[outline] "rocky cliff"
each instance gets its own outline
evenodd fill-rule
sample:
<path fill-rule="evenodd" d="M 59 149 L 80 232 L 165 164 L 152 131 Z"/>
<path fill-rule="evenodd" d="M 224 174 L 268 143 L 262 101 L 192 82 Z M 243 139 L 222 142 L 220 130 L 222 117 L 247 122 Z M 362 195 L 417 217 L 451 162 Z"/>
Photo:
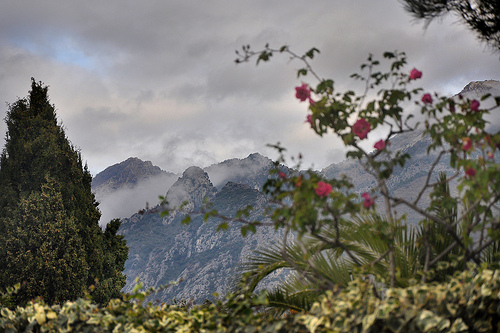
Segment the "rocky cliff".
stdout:
<path fill-rule="evenodd" d="M 178 284 L 162 291 L 153 297 L 163 301 L 172 303 L 174 299 L 191 300 L 198 302 L 212 298 L 214 292 L 224 296 L 234 281 L 236 271 L 242 259 L 250 254 L 253 249 L 278 240 L 280 234 L 271 227 L 263 227 L 258 229 L 257 233 L 242 237 L 239 223 L 230 223 L 227 230 L 216 232 L 217 226 L 221 222 L 214 218 L 204 222 L 203 214 L 199 211 L 205 199 L 211 199 L 214 208 L 221 213 L 232 217 L 238 209 L 251 205 L 255 208 L 249 219 L 254 220 L 264 220 L 263 213 L 267 203 L 266 197 L 260 192 L 245 184 L 228 183 L 219 191 L 213 186 L 205 172 L 198 167 L 188 168 L 167 193 L 167 200 L 177 202 L 186 200 L 190 203 L 181 210 L 175 209 L 162 219 L 157 212 L 135 215 L 123 221 L 120 231 L 126 238 L 130 251 L 125 270 L 127 277 L 126 291 L 130 291 L 137 277 L 147 286 L 159 286 L 178 281 Z M 190 212 L 191 222 L 187 225 L 181 224 L 182 219 L 186 216 L 186 210 Z"/>

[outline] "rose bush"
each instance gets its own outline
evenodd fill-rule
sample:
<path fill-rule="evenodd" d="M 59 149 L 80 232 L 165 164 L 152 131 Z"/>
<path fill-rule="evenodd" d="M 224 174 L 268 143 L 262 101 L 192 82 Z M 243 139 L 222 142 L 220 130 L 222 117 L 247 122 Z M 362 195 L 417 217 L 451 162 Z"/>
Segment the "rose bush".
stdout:
<path fill-rule="evenodd" d="M 347 157 L 357 160 L 373 179 L 375 184 L 371 190 L 360 195 L 347 178 L 323 180 L 316 172 L 291 174 L 287 179 L 271 178 L 264 188 L 276 206 L 271 216 L 276 226 L 285 228 L 286 232 L 294 231 L 300 236 L 305 235 L 325 247 L 343 254 L 361 274 L 373 274 L 375 280 L 388 286 L 403 285 L 413 278 L 419 278 L 423 283 L 438 277 L 432 272 L 443 262 L 454 263 L 448 274 L 455 269 L 463 269 L 468 262 L 478 266 L 485 261 L 495 264 L 495 260 L 487 259 L 486 253 L 498 254 L 500 235 L 500 223 L 498 209 L 500 197 L 500 170 L 494 154 L 500 145 L 500 132 L 487 132 L 487 123 L 484 117 L 491 109 L 479 109 L 479 100 L 453 99 L 426 92 L 421 88 L 411 88 L 423 74 L 419 69 L 405 70 L 406 58 L 404 53 L 386 52 L 383 57 L 390 62 L 387 71 L 379 70 L 381 63 L 370 55 L 361 68 L 364 73 L 351 76 L 365 82 L 365 90 L 358 94 L 353 91 L 335 92 L 333 80 L 320 78 L 308 62 L 320 51 L 314 48 L 302 55 L 297 55 L 286 46 L 276 49 L 267 47 L 257 53 L 245 47 L 236 62 L 244 62 L 255 56 L 260 61 L 267 61 L 273 53 L 285 53 L 303 63 L 304 67 L 298 70 L 298 78 L 311 74 L 319 83 L 315 86 L 305 83 L 295 88 L 297 98 L 302 101 L 309 100 L 307 122 L 315 133 L 321 136 L 331 133 L 338 136 L 347 147 Z M 436 159 L 431 165 L 427 178 L 411 201 L 392 193 L 388 184 L 396 167 L 404 167 L 411 156 L 401 151 L 393 151 L 385 146 L 392 136 L 420 130 L 431 141 L 427 152 L 433 152 Z M 371 259 L 361 260 L 367 250 L 355 246 L 343 230 L 353 219 L 360 220 L 358 235 L 368 230 L 373 246 L 378 242 L 385 246 L 370 249 Z M 328 284 L 314 262 L 310 261 L 303 266 L 294 264 L 291 255 L 285 255 L 288 244 L 284 241 L 280 257 L 302 276 L 307 276 L 313 285 Z M 401 205 L 421 215 L 419 226 L 408 226 L 403 215 L 395 215 Z M 446 175 L 435 181 L 436 165 L 446 158 L 455 174 Z M 365 150 L 359 143 L 375 130 L 379 137 L 375 138 L 374 151 Z M 407 260 L 398 261 L 397 247 L 405 248 Z M 326 202 L 321 184 L 331 184 Z M 456 194 L 451 194 L 449 187 L 452 181 L 458 181 Z M 483 96 L 494 101 L 494 107 L 500 105 L 500 98 Z M 410 241 L 402 240 L 416 231 L 417 235 Z M 410 254 L 409 250 L 416 255 L 410 270 Z M 421 112 L 417 121 L 411 105 Z M 285 148 L 275 145 L 282 153 Z M 386 268 L 377 271 L 379 264 Z M 402 235 L 401 242 L 395 240 Z M 284 156 L 277 163 L 284 161 Z"/>

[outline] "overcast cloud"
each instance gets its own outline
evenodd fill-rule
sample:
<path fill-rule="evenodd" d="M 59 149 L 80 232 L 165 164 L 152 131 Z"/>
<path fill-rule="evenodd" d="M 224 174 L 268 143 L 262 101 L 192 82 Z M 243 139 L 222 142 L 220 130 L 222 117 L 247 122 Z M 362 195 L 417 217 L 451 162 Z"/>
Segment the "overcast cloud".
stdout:
<path fill-rule="evenodd" d="M 370 53 L 380 56 L 384 51 L 400 50 L 408 53 L 409 69 L 417 66 L 424 74 L 420 84 L 430 90 L 452 95 L 474 80 L 500 79 L 499 54 L 494 54 L 477 41 L 474 35 L 451 16 L 442 21 L 433 22 L 426 31 L 405 12 L 398 0 L 312 0 L 307 2 L 294 0 L 252 1 L 158 1 L 90 0 L 77 2 L 60 0 L 38 1 L 7 0 L 0 2 L 0 101 L 10 103 L 28 94 L 31 76 L 50 86 L 49 94 L 70 140 L 80 149 L 93 175 L 132 156 L 151 161 L 165 170 L 178 173 L 192 165 L 204 167 L 234 157 L 243 158 L 256 151 L 273 158 L 275 154 L 265 144 L 280 142 L 294 155 L 303 154 L 306 167 L 322 168 L 345 157 L 340 142 L 332 138 L 318 139 L 304 122 L 308 106 L 294 99 L 294 87 L 302 82 L 295 78 L 300 64 L 282 57 L 256 67 L 253 63 L 234 65 L 235 50 L 247 43 L 257 50 L 267 44 L 278 47 L 286 43 L 299 54 L 315 46 L 322 51 L 312 64 L 321 76 L 334 78 L 336 89 L 356 88 L 356 84 L 349 78 Z M 1 122 L 0 132 L 5 133 L 7 127 Z M 317 84 L 312 77 L 307 77 L 308 83 Z M 1 111 L 4 117 L 7 110 L 5 105 Z"/>

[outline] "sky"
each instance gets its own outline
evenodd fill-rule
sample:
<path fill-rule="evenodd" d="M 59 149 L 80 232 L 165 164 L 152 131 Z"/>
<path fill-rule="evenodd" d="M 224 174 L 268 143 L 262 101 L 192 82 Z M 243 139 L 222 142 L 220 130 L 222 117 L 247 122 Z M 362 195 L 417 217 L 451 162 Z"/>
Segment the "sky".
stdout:
<path fill-rule="evenodd" d="M 274 56 L 271 62 L 255 65 L 255 61 L 235 65 L 235 51 L 248 44 L 257 51 L 267 43 L 276 48 L 286 44 L 299 55 L 315 46 L 320 52 L 311 63 L 321 77 L 334 79 L 336 90 L 360 89 L 360 85 L 349 77 L 371 53 L 379 59 L 384 51 L 406 51 L 408 73 L 414 66 L 424 73 L 418 83 L 428 91 L 452 96 L 471 81 L 500 80 L 500 54 L 492 52 L 452 15 L 431 23 L 427 29 L 405 12 L 398 0 L 311 0 L 306 2 L 297 0 L 209 1 L 170 0 L 44 1 L 5 0 L 0 2 L 0 98 L 2 119 L 8 109 L 8 104 L 28 95 L 32 77 L 48 85 L 50 98 L 69 139 L 80 151 L 93 175 L 132 156 L 151 161 L 164 170 L 179 173 L 193 165 L 204 167 L 232 158 L 244 158 L 255 151 L 275 159 L 277 153 L 266 145 L 280 142 L 287 150 L 287 156 L 303 155 L 303 168 L 321 169 L 346 158 L 342 143 L 331 134 L 319 139 L 304 122 L 307 114 L 307 103 L 300 103 L 295 97 L 294 87 L 303 83 L 318 84 L 312 76 L 296 78 L 301 64 L 284 56 Z M 6 133 L 5 122 L 0 122 L 0 132 Z M 369 136 L 367 142 L 377 139 Z"/>

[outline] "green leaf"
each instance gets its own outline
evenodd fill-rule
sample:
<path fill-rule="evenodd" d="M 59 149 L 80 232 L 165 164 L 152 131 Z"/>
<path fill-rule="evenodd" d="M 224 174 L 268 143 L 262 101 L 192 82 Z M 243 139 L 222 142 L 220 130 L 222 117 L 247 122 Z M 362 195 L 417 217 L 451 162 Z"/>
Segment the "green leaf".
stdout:
<path fill-rule="evenodd" d="M 217 228 L 217 231 L 223 230 L 227 230 L 228 228 L 228 223 L 226 222 L 222 222 L 224 223 L 220 223 Z"/>
<path fill-rule="evenodd" d="M 186 225 L 190 223 L 191 221 L 191 217 L 190 215 L 186 215 L 182 220 L 181 222 L 182 224 L 186 224 Z"/>
<path fill-rule="evenodd" d="M 306 51 L 306 56 L 310 58 L 311 59 L 313 59 L 314 55 L 315 52 L 319 53 L 320 52 L 317 48 L 314 48 L 310 49 L 307 53 Z"/>
<path fill-rule="evenodd" d="M 304 76 L 306 76 L 308 71 L 306 70 L 308 69 L 303 68 L 301 70 L 300 68 L 297 72 L 297 77 Z"/>

